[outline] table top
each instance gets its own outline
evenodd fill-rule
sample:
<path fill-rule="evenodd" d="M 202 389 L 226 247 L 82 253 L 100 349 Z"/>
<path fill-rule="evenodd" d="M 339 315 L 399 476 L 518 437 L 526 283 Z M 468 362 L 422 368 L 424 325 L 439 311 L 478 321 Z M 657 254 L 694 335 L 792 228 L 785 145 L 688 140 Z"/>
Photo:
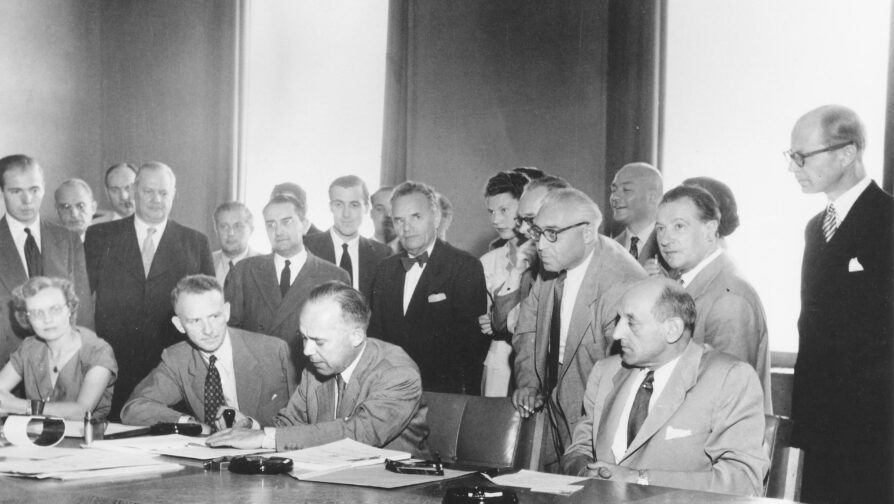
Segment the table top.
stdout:
<path fill-rule="evenodd" d="M 224 471 L 204 471 L 196 462 L 177 460 L 188 466 L 180 471 L 159 475 L 127 478 L 64 482 L 44 480 L 39 481 L 0 476 L 0 501 L 62 504 L 149 503 L 211 502 L 218 503 L 367 503 L 440 503 L 447 489 L 455 486 L 493 485 L 477 474 L 438 483 L 387 490 L 352 486 L 299 481 L 287 475 L 242 475 Z M 599 480 L 587 480 L 583 489 L 568 497 L 515 489 L 521 503 L 618 503 L 622 502 L 699 504 L 718 503 L 781 503 L 779 500 L 740 497 L 659 487 L 617 483 Z"/>

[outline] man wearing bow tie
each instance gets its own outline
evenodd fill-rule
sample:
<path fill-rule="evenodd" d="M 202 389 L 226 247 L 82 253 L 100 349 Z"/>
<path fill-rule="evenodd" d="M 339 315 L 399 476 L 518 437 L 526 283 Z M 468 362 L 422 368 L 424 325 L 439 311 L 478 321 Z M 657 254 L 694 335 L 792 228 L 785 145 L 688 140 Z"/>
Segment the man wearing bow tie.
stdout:
<path fill-rule="evenodd" d="M 490 341 L 479 332 L 478 317 L 486 312 L 486 287 L 481 263 L 471 255 L 437 239 L 440 211 L 435 191 L 425 184 L 407 181 L 395 188 L 391 198 L 393 223 L 400 242 L 406 252 L 389 257 L 378 266 L 371 288 L 372 317 L 369 330 L 371 336 L 400 345 L 419 366 L 424 390 L 431 391 L 474 394 L 480 393 L 481 364 Z"/>

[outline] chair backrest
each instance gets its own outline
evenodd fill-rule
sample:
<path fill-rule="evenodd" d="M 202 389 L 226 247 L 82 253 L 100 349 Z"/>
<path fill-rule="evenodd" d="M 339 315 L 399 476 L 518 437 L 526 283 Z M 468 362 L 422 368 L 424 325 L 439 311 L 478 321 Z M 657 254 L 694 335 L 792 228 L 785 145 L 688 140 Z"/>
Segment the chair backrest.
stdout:
<path fill-rule="evenodd" d="M 764 487 L 764 496 L 774 498 L 793 500 L 799 500 L 803 468 L 803 455 L 801 450 L 791 446 L 791 435 L 792 425 L 790 419 L 771 415 L 765 415 L 766 424 L 764 436 L 764 449 L 770 461 L 770 466 Z"/>
<path fill-rule="evenodd" d="M 429 446 L 433 452 L 437 452 L 445 463 L 470 467 L 493 468 L 530 468 L 538 463 L 539 449 L 536 442 L 538 429 L 542 429 L 542 423 L 533 418 L 525 420 L 520 417 L 508 398 L 493 398 L 449 393 L 423 392 L 423 398 L 428 407 L 427 421 L 430 431 Z"/>

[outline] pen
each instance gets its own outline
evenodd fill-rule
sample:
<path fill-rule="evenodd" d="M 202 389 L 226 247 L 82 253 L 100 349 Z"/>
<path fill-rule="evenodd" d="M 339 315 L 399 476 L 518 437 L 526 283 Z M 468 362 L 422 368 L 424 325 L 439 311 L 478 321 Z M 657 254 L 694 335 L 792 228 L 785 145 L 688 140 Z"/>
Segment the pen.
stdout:
<path fill-rule="evenodd" d="M 375 456 L 369 456 L 371 457 L 366 457 L 351 459 L 348 460 L 348 462 L 358 462 L 372 460 L 377 460 L 381 457 Z"/>

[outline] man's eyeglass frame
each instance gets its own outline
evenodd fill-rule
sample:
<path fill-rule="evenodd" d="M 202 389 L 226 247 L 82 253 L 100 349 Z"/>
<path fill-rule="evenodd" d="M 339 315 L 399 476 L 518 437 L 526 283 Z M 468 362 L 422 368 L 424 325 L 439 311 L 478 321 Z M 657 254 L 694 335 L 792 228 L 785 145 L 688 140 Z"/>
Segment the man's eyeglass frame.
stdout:
<path fill-rule="evenodd" d="M 790 150 L 784 151 L 783 154 L 787 159 L 795 163 L 798 167 L 803 168 L 807 158 L 823 153 L 837 150 L 848 146 L 854 144 L 854 140 L 837 144 L 817 150 L 805 153 L 802 153 Z"/>
<path fill-rule="evenodd" d="M 534 242 L 538 242 L 542 235 L 547 241 L 554 244 L 558 239 L 558 235 L 566 231 L 590 223 L 587 221 L 582 221 L 575 224 L 557 230 L 546 228 L 548 229 L 542 229 L 535 225 L 531 226 L 528 232 Z"/>

